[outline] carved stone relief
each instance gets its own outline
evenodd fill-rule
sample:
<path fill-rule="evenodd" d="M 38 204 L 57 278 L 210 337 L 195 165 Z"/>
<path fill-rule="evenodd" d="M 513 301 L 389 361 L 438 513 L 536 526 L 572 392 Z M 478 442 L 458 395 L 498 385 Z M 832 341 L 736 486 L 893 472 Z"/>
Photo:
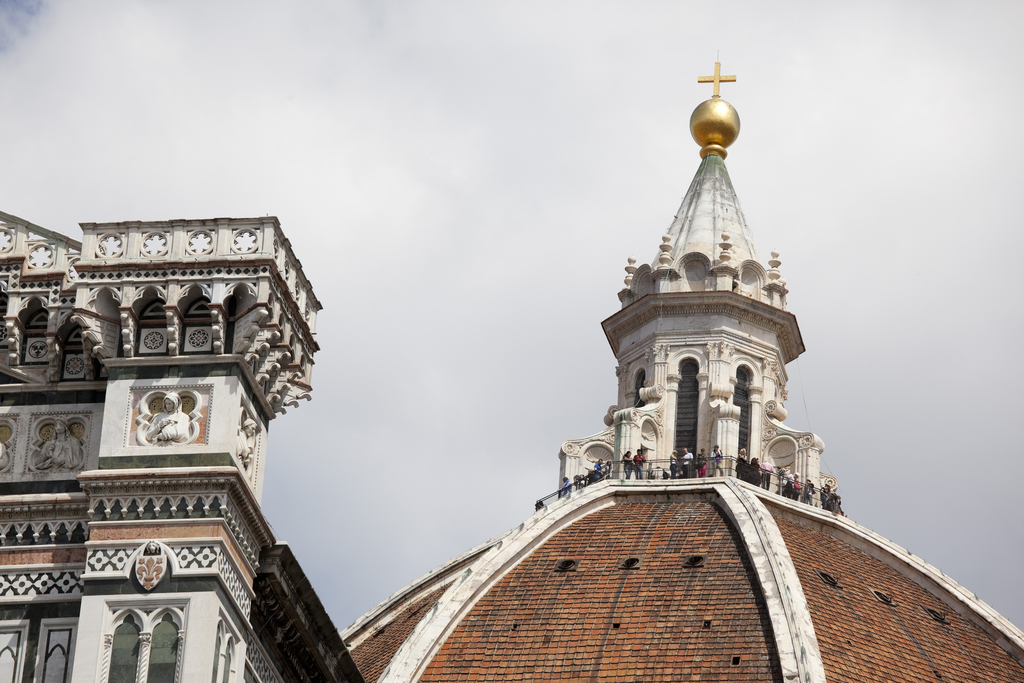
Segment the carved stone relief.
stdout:
<path fill-rule="evenodd" d="M 0 472 L 7 471 L 13 462 L 12 454 L 9 448 L 8 444 L 15 445 L 16 423 L 14 420 L 4 419 L 0 421 Z"/>
<path fill-rule="evenodd" d="M 158 446 L 163 447 L 187 445 L 198 441 L 205 443 L 207 434 L 206 421 L 209 409 L 210 387 L 183 387 L 137 389 L 133 390 L 131 422 L 128 431 L 128 446 Z"/>
<path fill-rule="evenodd" d="M 241 411 L 237 440 L 237 457 L 247 473 L 251 475 L 253 471 L 252 467 L 257 453 L 258 424 L 244 406 Z"/>
<path fill-rule="evenodd" d="M 69 422 L 64 419 L 57 418 L 38 427 L 36 446 L 29 459 L 30 470 L 37 471 L 55 469 L 75 470 L 80 468 L 84 461 L 84 451 L 82 441 L 85 431 L 83 422 Z"/>
<path fill-rule="evenodd" d="M 731 361 L 736 351 L 735 345 L 725 342 L 709 342 L 706 346 L 707 355 L 709 360 L 714 360 Z"/>
<path fill-rule="evenodd" d="M 135 575 L 139 582 L 145 590 L 150 591 L 158 585 L 167 573 L 167 562 L 162 545 L 154 541 L 150 541 L 145 546 L 141 554 L 135 560 Z"/>

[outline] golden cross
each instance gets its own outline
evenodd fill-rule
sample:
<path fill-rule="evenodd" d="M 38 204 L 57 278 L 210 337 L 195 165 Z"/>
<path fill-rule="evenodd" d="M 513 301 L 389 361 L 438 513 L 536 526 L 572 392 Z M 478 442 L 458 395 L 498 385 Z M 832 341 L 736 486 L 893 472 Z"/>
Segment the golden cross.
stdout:
<path fill-rule="evenodd" d="M 730 75 L 722 76 L 720 73 L 720 62 L 715 61 L 715 67 L 714 76 L 698 77 L 698 83 L 714 83 L 713 97 L 719 97 L 719 91 L 720 83 L 725 82 L 736 82 L 736 75 Z"/>

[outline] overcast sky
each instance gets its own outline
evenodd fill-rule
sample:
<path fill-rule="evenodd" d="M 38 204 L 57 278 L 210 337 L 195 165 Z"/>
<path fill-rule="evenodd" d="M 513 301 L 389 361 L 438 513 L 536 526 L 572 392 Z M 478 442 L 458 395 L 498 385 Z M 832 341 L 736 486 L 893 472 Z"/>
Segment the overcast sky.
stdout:
<path fill-rule="evenodd" d="M 339 628 L 428 569 L 521 522 L 555 485 L 560 443 L 596 432 L 616 394 L 615 362 L 598 323 L 616 310 L 627 256 L 651 260 L 700 161 L 687 127 L 690 111 L 712 91 L 695 78 L 712 73 L 716 54 L 739 82 L 721 88 L 744 122 L 726 161 L 763 261 L 777 248 L 808 352 L 790 366 L 789 424 L 822 435 L 825 469 L 839 478 L 849 516 L 941 568 L 1020 626 L 1024 624 L 1021 434 L 1024 378 L 1022 239 L 1024 3 L 1006 3 L 517 2 L 0 2 L 0 209 L 77 238 L 77 222 L 277 215 L 321 301 L 313 401 L 272 422 L 264 505 L 279 538 L 289 541 Z"/>

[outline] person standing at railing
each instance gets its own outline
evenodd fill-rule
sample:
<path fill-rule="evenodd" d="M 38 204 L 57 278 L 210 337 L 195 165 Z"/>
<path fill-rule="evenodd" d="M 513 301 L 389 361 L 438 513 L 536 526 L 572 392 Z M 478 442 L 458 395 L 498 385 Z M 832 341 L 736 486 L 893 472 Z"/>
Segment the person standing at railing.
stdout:
<path fill-rule="evenodd" d="M 714 445 L 711 456 L 716 463 L 716 476 L 720 470 L 718 468 L 723 464 L 723 455 L 718 445 Z M 730 474 L 730 469 L 727 462 L 723 474 L 727 476 Z"/>
<path fill-rule="evenodd" d="M 695 458 L 695 462 L 697 470 L 697 478 L 704 478 L 707 474 L 707 458 L 703 451 Z"/>
<path fill-rule="evenodd" d="M 678 452 L 675 450 L 673 450 L 670 457 L 670 479 L 676 479 L 678 471 Z"/>
<path fill-rule="evenodd" d="M 563 481 L 561 486 L 558 492 L 558 497 L 559 499 L 570 494 L 572 490 L 573 484 L 568 477 L 563 477 Z"/>
<path fill-rule="evenodd" d="M 633 462 L 635 478 L 639 480 L 643 480 L 643 468 L 645 460 L 645 457 L 643 453 L 643 448 L 641 447 L 633 458 Z"/>
<path fill-rule="evenodd" d="M 759 463 L 757 458 L 748 459 L 746 448 L 740 448 L 737 455 L 736 462 L 736 477 L 744 481 L 757 485 L 760 475 Z"/>
<path fill-rule="evenodd" d="M 627 451 L 624 455 L 621 462 L 622 462 L 624 473 L 624 479 L 630 479 L 631 475 L 633 471 L 633 457 L 631 451 Z"/>
<path fill-rule="evenodd" d="M 801 502 L 802 502 L 808 505 L 812 505 L 814 499 L 815 489 L 814 484 L 809 476 L 804 484 Z"/>
<path fill-rule="evenodd" d="M 687 448 L 683 447 L 683 452 L 680 458 L 682 466 L 682 474 L 683 478 L 688 479 L 693 477 L 693 464 L 694 458 L 693 454 L 689 452 Z"/>
<path fill-rule="evenodd" d="M 767 461 L 760 463 L 761 473 L 761 478 L 760 485 L 763 489 L 768 490 L 770 486 L 772 475 L 774 471 L 774 465 Z"/>

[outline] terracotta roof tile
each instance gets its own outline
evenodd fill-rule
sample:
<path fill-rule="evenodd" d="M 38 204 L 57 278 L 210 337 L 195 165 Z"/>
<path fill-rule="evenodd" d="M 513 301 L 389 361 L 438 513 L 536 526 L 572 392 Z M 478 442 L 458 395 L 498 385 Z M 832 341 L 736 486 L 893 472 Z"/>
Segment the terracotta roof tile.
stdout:
<path fill-rule="evenodd" d="M 874 557 L 824 532 L 782 519 L 776 519 L 798 572 L 813 620 L 829 683 L 861 683 L 865 681 L 885 681 L 894 683 L 979 682 L 1024 682 L 1024 669 L 975 625 L 967 621 L 922 587 Z M 827 573 L 839 580 L 839 588 L 826 584 L 815 570 Z M 930 617 L 925 608 L 944 614 L 949 623 L 943 624 Z M 891 606 L 879 601 L 870 589 L 882 592 L 892 598 Z"/>
<path fill-rule="evenodd" d="M 553 536 L 502 579 L 472 608 L 429 664 L 421 680 L 425 683 L 456 681 L 574 680 L 622 683 L 691 680 L 740 681 L 782 681 L 765 603 L 737 533 L 713 504 L 701 502 L 621 503 L 583 518 Z M 577 559 L 575 571 L 555 572 L 556 563 L 564 559 Z M 706 555 L 705 565 L 693 568 L 684 566 L 688 556 Z M 641 558 L 637 569 L 625 570 L 620 565 L 628 556 Z"/>

